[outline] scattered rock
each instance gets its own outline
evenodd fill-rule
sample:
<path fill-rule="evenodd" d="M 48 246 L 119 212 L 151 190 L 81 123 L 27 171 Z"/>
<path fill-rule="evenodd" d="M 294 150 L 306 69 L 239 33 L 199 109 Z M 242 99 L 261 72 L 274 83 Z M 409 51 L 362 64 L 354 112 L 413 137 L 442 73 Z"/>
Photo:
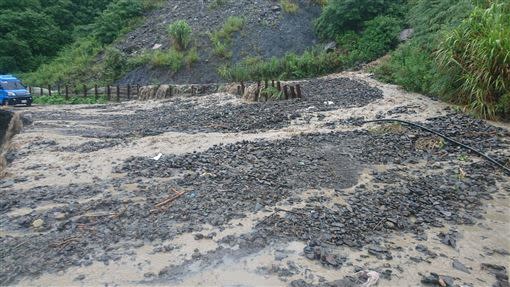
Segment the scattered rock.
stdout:
<path fill-rule="evenodd" d="M 430 275 L 426 276 L 422 276 L 422 278 L 421 283 L 426 284 L 437 286 L 446 287 L 455 286 L 454 284 L 454 280 L 452 277 L 444 275 L 439 275 L 435 273 L 430 273 Z"/>
<path fill-rule="evenodd" d="M 45 223 L 42 219 L 37 219 L 32 222 L 32 227 L 36 228 L 37 229 L 42 227 Z"/>
<path fill-rule="evenodd" d="M 452 263 L 453 268 L 454 268 L 461 271 L 469 274 L 471 273 L 470 271 L 464 264 L 457 260 L 454 260 Z"/>
<path fill-rule="evenodd" d="M 456 249 L 458 237 L 458 232 L 454 230 L 451 230 L 447 233 L 440 232 L 438 235 L 442 244 L 448 245 Z"/>

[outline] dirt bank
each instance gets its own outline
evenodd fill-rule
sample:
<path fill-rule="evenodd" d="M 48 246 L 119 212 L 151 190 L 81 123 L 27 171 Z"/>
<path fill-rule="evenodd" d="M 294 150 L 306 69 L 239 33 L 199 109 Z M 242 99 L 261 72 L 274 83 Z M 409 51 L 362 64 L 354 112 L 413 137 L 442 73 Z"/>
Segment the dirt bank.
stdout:
<path fill-rule="evenodd" d="M 247 103 L 230 94 L 213 94 L 201 97 L 174 98 L 167 100 L 92 106 L 36 107 L 30 110 L 35 123 L 12 140 L 16 149 L 7 155 L 10 162 L 7 177 L 0 181 L 0 243 L 2 247 L 0 285 L 144 285 L 359 286 L 366 280 L 359 272 L 367 269 L 380 274 L 379 286 L 416 286 L 423 283 L 480 286 L 503 284 L 510 250 L 509 209 L 510 177 L 478 157 L 425 132 L 400 125 L 360 125 L 364 119 L 397 118 L 418 122 L 486 152 L 501 162 L 508 162 L 510 154 L 510 129 L 458 114 L 447 105 L 419 95 L 402 92 L 397 87 L 378 83 L 365 74 L 346 73 L 302 82 L 305 99 L 279 102 Z"/>

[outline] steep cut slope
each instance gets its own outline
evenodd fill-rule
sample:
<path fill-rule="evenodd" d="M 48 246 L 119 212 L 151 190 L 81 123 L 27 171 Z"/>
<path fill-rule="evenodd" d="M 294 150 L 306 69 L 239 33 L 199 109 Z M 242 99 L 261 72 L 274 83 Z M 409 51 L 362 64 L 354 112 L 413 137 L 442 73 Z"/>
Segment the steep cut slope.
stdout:
<path fill-rule="evenodd" d="M 203 1 L 174 0 L 165 2 L 162 8 L 154 11 L 147 15 L 143 24 L 133 31 L 127 34 L 125 38 L 117 44 L 117 48 L 126 54 L 132 57 L 142 54 L 144 51 L 165 50 L 171 47 L 171 42 L 167 32 L 167 27 L 172 23 L 179 20 L 184 20 L 192 27 L 194 44 L 199 55 L 199 60 L 190 67 L 184 68 L 175 73 L 167 68 L 156 67 L 150 64 L 145 64 L 126 74 L 119 82 L 126 83 L 204 83 L 222 81 L 217 72 L 217 68 L 225 64 L 236 63 L 250 56 L 255 57 L 269 58 L 273 56 L 281 56 L 290 51 L 300 53 L 318 42 L 314 32 L 313 21 L 320 15 L 321 7 L 314 0 L 296 0 L 291 2 L 299 6 L 297 11 L 289 12 L 281 6 L 279 1 L 269 0 L 239 0 L 221 1 L 213 0 Z M 230 47 L 233 57 L 222 58 L 214 53 L 209 34 L 219 30 L 230 16 L 242 17 L 246 21 L 240 32 L 233 34 Z"/>

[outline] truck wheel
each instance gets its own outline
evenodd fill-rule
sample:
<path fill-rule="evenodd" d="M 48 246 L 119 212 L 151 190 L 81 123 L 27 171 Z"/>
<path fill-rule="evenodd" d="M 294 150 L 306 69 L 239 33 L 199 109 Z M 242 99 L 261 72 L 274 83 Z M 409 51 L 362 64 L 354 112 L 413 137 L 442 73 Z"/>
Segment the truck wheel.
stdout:
<path fill-rule="evenodd" d="M 30 107 L 32 104 L 32 102 L 28 101 L 26 104 L 27 107 Z"/>

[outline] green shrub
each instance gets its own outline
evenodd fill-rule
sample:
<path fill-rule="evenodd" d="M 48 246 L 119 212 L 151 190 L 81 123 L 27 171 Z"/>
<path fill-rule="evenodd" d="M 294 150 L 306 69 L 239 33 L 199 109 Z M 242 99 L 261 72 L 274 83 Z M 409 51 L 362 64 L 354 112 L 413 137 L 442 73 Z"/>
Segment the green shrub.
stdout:
<path fill-rule="evenodd" d="M 139 0 L 121 0 L 120 1 L 112 2 L 98 18 L 94 24 L 93 34 L 101 43 L 106 44 L 111 43 L 129 27 L 131 22 L 143 13 L 143 6 Z"/>
<path fill-rule="evenodd" d="M 192 30 L 188 23 L 183 20 L 179 20 L 169 25 L 168 29 L 167 29 L 169 34 L 173 41 L 175 48 L 182 51 L 187 49 L 191 42 L 191 38 Z"/>
<path fill-rule="evenodd" d="M 179 71 L 183 66 L 184 54 L 181 52 L 174 49 L 171 49 L 167 51 L 158 51 L 153 54 L 149 62 L 154 66 L 159 67 L 166 67 L 170 68 L 174 72 Z"/>
<path fill-rule="evenodd" d="M 402 28 L 402 21 L 389 16 L 379 16 L 371 20 L 365 22 L 363 33 L 357 33 L 353 31 L 346 32 L 337 37 L 336 41 L 339 47 L 341 47 L 342 51 L 348 55 L 346 58 L 348 66 L 355 66 L 360 63 L 374 60 L 382 56 L 392 49 L 396 47 L 398 43 L 398 35 Z"/>
<path fill-rule="evenodd" d="M 279 2 L 283 10 L 284 11 L 288 13 L 296 13 L 299 9 L 299 5 L 292 0 L 279 0 Z"/>
<path fill-rule="evenodd" d="M 199 60 L 199 55 L 197 49 L 194 47 L 187 52 L 184 57 L 184 61 L 188 68 L 191 68 L 192 64 L 193 64 Z"/>
<path fill-rule="evenodd" d="M 172 48 L 168 50 L 160 50 L 148 52 L 146 51 L 135 57 L 133 57 L 128 61 L 127 66 L 130 68 L 134 68 L 145 64 L 149 64 L 154 67 L 163 68 L 169 68 L 171 71 L 176 72 L 182 69 L 186 65 L 187 67 L 191 67 L 193 63 L 197 62 L 199 58 L 198 52 L 196 48 L 193 48 L 189 50 L 184 52 L 176 50 L 175 48 Z"/>
<path fill-rule="evenodd" d="M 209 37 L 213 45 L 213 49 L 215 54 L 220 57 L 225 58 L 229 58 L 233 55 L 230 47 L 232 41 L 232 37 L 234 33 L 239 31 L 243 28 L 245 24 L 245 20 L 244 18 L 232 16 L 228 18 L 221 28 L 217 31 L 210 34 Z"/>
<path fill-rule="evenodd" d="M 89 80 L 92 75 L 100 74 L 99 69 L 93 65 L 97 55 L 101 50 L 101 44 L 93 38 L 84 38 L 65 49 L 60 52 L 57 57 L 47 64 L 43 64 L 34 72 L 24 74 L 22 77 L 25 83 L 36 86 L 44 86 L 49 84 L 62 83 L 71 85 L 76 84 L 82 84 Z"/>
<path fill-rule="evenodd" d="M 225 79 L 233 81 L 250 80 L 294 79 L 317 76 L 336 71 L 344 67 L 342 59 L 337 53 L 326 53 L 321 50 L 312 49 L 300 55 L 289 53 L 281 58 L 272 58 L 267 60 L 263 60 L 258 58 L 248 58 L 241 62 L 231 67 L 223 66 L 218 69 L 219 75 Z"/>
<path fill-rule="evenodd" d="M 260 93 L 261 97 L 268 98 L 266 99 L 273 100 L 280 100 L 284 98 L 284 94 L 283 91 L 279 91 L 276 87 L 269 86 L 266 88 L 261 89 Z"/>
<path fill-rule="evenodd" d="M 124 73 L 127 65 L 127 61 L 125 56 L 118 49 L 111 47 L 107 47 L 105 50 L 105 54 L 103 64 L 103 77 L 109 82 L 113 82 L 119 79 Z"/>
<path fill-rule="evenodd" d="M 493 119 L 499 116 L 508 116 L 508 98 L 510 94 L 510 4 L 493 4 L 487 9 L 477 7 L 468 18 L 455 29 L 448 33 L 437 54 L 440 70 L 444 76 L 449 78 L 448 84 L 441 87 L 440 91 L 443 96 L 456 103 L 467 105 L 470 110 L 485 118 Z"/>
<path fill-rule="evenodd" d="M 316 23 L 316 30 L 318 35 L 324 39 L 333 39 L 345 32 L 350 31 L 361 31 L 365 22 L 381 15 L 392 15 L 397 18 L 402 17 L 405 6 L 405 1 L 401 0 L 379 0 L 375 1 L 371 0 L 329 0 L 322 13 Z"/>
<path fill-rule="evenodd" d="M 213 0 L 208 6 L 209 9 L 214 10 L 219 8 L 225 5 L 230 1 L 228 0 Z"/>
<path fill-rule="evenodd" d="M 390 55 L 391 59 L 376 67 L 374 71 L 378 78 L 383 81 L 395 83 L 402 86 L 407 90 L 425 94 L 431 94 L 438 80 L 438 76 L 437 67 L 433 57 L 424 47 L 417 42 L 413 41 L 402 46 Z"/>

